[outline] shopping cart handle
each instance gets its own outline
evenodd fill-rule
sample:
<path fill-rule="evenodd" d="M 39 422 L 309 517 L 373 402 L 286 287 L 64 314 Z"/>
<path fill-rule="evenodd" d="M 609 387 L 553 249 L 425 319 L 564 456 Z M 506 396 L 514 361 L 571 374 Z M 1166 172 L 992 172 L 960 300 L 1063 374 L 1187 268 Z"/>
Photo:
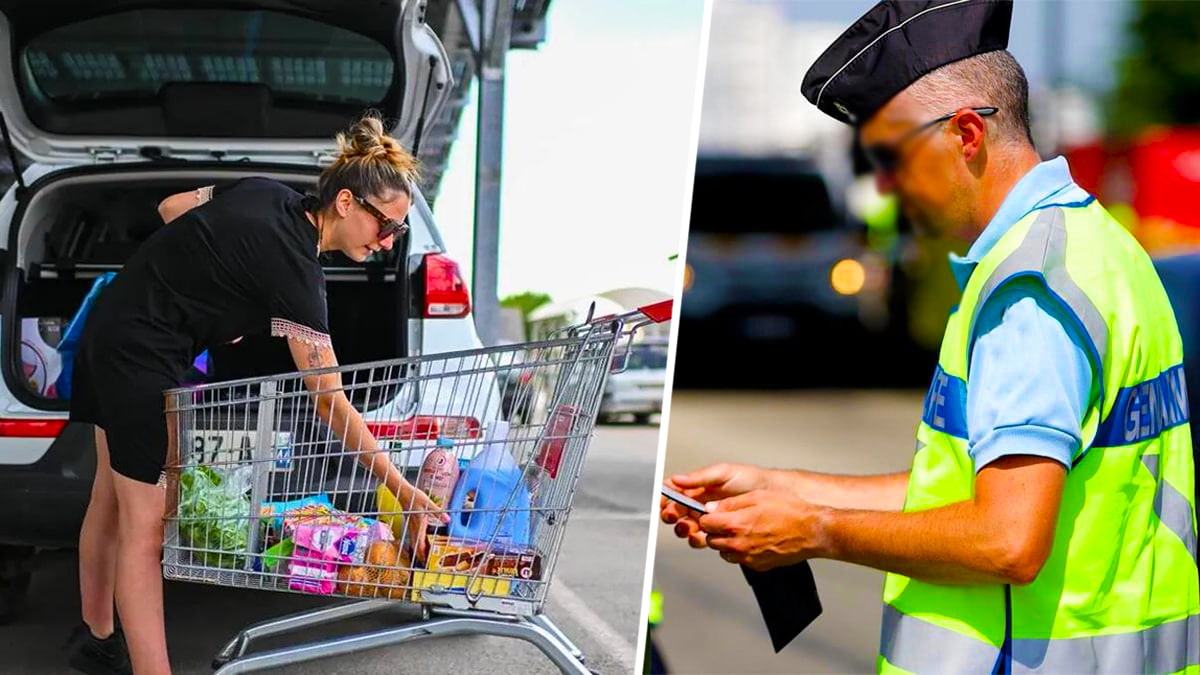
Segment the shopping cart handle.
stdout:
<path fill-rule="evenodd" d="M 643 306 L 637 309 L 648 318 L 656 323 L 661 323 L 671 320 L 673 312 L 673 299 L 669 299 Z"/>

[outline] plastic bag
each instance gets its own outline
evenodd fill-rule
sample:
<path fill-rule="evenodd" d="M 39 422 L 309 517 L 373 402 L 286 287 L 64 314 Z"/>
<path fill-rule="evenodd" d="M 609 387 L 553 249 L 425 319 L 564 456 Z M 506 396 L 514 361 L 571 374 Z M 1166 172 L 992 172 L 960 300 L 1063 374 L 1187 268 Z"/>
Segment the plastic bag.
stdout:
<path fill-rule="evenodd" d="M 219 471 L 207 466 L 190 466 L 182 471 L 180 479 L 182 491 L 179 507 L 179 532 L 184 545 L 194 549 L 193 555 L 210 567 L 239 568 L 245 564 L 251 523 L 248 519 L 258 515 L 251 513 L 251 504 L 248 494 L 252 479 L 251 467 L 247 466 L 225 471 Z"/>

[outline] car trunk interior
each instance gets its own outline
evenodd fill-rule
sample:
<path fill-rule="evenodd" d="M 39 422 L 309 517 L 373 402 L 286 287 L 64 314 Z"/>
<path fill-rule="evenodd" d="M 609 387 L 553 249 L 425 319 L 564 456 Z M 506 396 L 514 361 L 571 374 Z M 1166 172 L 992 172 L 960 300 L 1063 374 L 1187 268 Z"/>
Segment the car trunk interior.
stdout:
<path fill-rule="evenodd" d="M 4 316 L 14 316 L 10 309 L 14 302 L 18 321 L 5 325 L 12 339 L 3 340 L 7 370 L 19 377 L 30 405 L 51 410 L 68 407 L 49 386 L 56 374 L 48 357 L 100 273 L 118 270 L 144 240 L 163 224 L 157 212 L 157 203 L 170 194 L 246 175 L 271 175 L 270 171 L 253 172 L 242 166 L 236 174 L 136 170 L 127 172 L 83 173 L 35 188 L 24 211 L 17 212 L 23 266 L 8 277 L 16 291 L 4 293 Z M 338 253 L 324 254 L 330 331 L 339 363 L 349 364 L 391 359 L 407 353 L 407 309 L 407 275 L 394 275 L 407 247 L 407 238 L 380 259 L 358 264 Z M 209 373 L 204 382 L 223 381 L 296 371 L 285 340 L 264 335 L 249 335 L 235 345 L 210 346 Z M 301 190 L 314 188 L 315 176 L 298 173 L 274 176 Z M 352 397 L 358 405 L 373 403 L 383 392 L 374 392 L 369 402 L 363 392 Z M 14 354 L 13 346 L 20 335 L 21 355 Z M 360 380 L 368 375 L 355 373 Z"/>

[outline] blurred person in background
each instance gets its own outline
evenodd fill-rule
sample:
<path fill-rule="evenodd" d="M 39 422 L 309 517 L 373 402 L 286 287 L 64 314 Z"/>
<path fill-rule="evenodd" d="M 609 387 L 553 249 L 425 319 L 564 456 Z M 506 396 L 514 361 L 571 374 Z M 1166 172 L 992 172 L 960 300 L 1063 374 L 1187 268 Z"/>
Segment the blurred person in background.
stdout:
<path fill-rule="evenodd" d="M 837 476 L 726 463 L 670 478 L 668 484 L 708 504 L 704 516 L 664 500 L 661 517 L 695 548 L 715 548 L 725 560 L 764 570 L 822 557 L 865 565 L 886 572 L 879 670 L 887 672 L 1193 672 L 1200 667 L 1200 576 L 1197 571 L 1194 472 L 1180 335 L 1163 286 L 1143 248 L 1097 201 L 1074 182 L 1063 157 L 1042 162 L 1031 140 L 1027 78 L 1007 48 L 1012 2 L 940 0 L 925 2 L 882 2 L 865 14 L 825 51 L 803 79 L 804 96 L 825 113 L 854 126 L 882 191 L 893 193 L 914 227 L 972 242 L 966 256 L 949 256 L 962 295 L 946 326 L 937 367 L 924 403 L 911 470 L 881 476 Z"/>

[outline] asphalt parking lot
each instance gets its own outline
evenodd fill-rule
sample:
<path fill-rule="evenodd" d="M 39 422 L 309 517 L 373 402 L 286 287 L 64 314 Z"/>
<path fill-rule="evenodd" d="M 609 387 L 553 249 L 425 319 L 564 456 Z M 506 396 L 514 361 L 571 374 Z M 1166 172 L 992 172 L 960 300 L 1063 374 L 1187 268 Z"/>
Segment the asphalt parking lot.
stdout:
<path fill-rule="evenodd" d="M 546 612 L 585 653 L 590 667 L 600 673 L 629 673 L 633 668 L 641 602 L 658 426 L 598 426 L 579 485 L 552 585 Z M 170 582 L 165 587 L 168 638 L 175 672 L 184 675 L 209 674 L 212 656 L 240 629 L 256 622 L 326 604 L 315 597 Z M 436 673 L 558 673 L 536 648 L 522 641 L 486 636 L 467 636 L 420 640 L 400 646 L 268 671 L 300 675 Z M 68 634 L 80 618 L 75 551 L 53 551 L 40 555 L 27 609 L 18 621 L 0 628 L 1 672 L 46 675 L 67 672 L 61 650 Z M 328 627 L 299 632 L 285 638 L 263 640 L 261 649 L 379 629 L 417 618 L 413 612 L 397 606 L 397 610 L 361 617 Z"/>

